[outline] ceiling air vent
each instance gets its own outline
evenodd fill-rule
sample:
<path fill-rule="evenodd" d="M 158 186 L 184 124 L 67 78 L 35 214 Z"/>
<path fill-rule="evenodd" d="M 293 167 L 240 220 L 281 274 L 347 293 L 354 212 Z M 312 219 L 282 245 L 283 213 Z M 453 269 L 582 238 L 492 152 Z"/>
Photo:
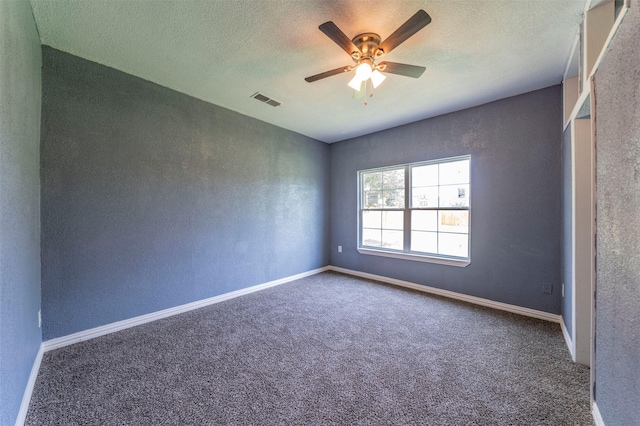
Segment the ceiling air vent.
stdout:
<path fill-rule="evenodd" d="M 277 107 L 282 104 L 281 103 L 262 94 L 258 92 L 257 92 L 250 96 L 251 97 L 269 105 L 273 107 Z"/>

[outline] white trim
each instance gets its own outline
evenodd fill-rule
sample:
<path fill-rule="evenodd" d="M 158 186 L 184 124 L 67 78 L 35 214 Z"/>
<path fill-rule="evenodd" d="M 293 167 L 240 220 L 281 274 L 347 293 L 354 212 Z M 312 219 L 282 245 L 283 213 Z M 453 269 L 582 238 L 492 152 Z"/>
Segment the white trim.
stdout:
<path fill-rule="evenodd" d="M 576 288 L 577 284 L 576 273 L 576 208 L 576 145 L 577 141 L 576 134 L 576 124 L 574 119 L 571 119 L 571 142 L 570 146 L 571 166 L 571 239 L 571 284 L 572 288 L 571 295 L 571 323 L 572 349 L 570 350 L 572 358 L 575 362 L 576 320 Z M 586 93 L 590 94 L 590 91 L 584 90 Z"/>
<path fill-rule="evenodd" d="M 421 254 L 410 251 L 410 232 L 411 213 L 414 209 L 407 200 L 411 198 L 412 186 L 411 170 L 415 167 L 446 164 L 455 162 L 468 161 L 469 171 L 469 180 L 467 184 L 471 190 L 471 154 L 414 162 L 360 170 L 357 171 L 357 197 L 356 201 L 357 211 L 357 239 L 356 244 L 357 250 L 360 254 L 394 258 L 403 260 L 424 262 L 459 267 L 467 267 L 470 263 L 471 229 L 470 223 L 467 230 L 468 250 L 467 258 L 456 258 L 438 254 Z M 405 206 L 401 208 L 385 209 L 389 211 L 399 211 L 404 212 L 404 228 L 402 232 L 404 236 L 409 238 L 404 238 L 404 246 L 402 251 L 394 251 L 381 248 L 366 246 L 362 245 L 363 215 L 365 211 L 385 211 L 380 208 L 367 209 L 363 207 L 364 196 L 363 189 L 363 174 L 404 168 L 404 178 Z M 469 205 L 465 208 L 459 208 L 460 211 L 467 211 L 471 216 L 471 202 L 469 197 Z M 432 211 L 448 210 L 446 207 L 434 207 Z M 457 235 L 465 235 L 463 232 Z"/>
<path fill-rule="evenodd" d="M 579 96 L 577 101 L 573 108 L 571 113 L 563 127 L 564 132 L 570 124 L 576 119 L 576 117 L 582 106 L 590 95 L 590 90 L 583 89 Z"/>
<path fill-rule="evenodd" d="M 594 205 L 593 192 L 595 171 L 593 167 L 593 145 L 591 125 L 593 120 L 575 120 L 573 126 L 572 163 L 574 167 L 572 181 L 573 220 L 572 233 L 572 246 L 573 258 L 572 267 L 573 281 L 572 304 L 572 327 L 571 336 L 573 340 L 575 362 L 583 365 L 590 366 L 591 324 L 592 287 L 593 275 L 595 273 L 593 245 L 594 245 L 593 213 Z"/>
<path fill-rule="evenodd" d="M 598 407 L 595 401 L 594 401 L 592 405 L 592 415 L 594 422 L 596 426 L 605 426 L 605 424 L 602 417 Z"/>
<path fill-rule="evenodd" d="M 561 323 L 561 317 L 560 315 L 504 303 L 441 289 L 436 288 L 401 280 L 373 274 L 333 266 L 329 266 L 329 270 L 342 273 L 383 282 L 424 292 L 438 295 L 496 309 L 534 318 L 540 319 L 556 323 Z"/>
<path fill-rule="evenodd" d="M 591 121 L 591 145 L 592 167 L 591 222 L 591 249 L 592 253 L 591 264 L 591 288 L 589 297 L 590 301 L 590 330 L 589 334 L 590 344 L 590 352 L 589 356 L 590 362 L 590 403 L 595 403 L 594 385 L 596 376 L 596 350 L 595 346 L 596 326 L 596 306 L 595 301 L 597 272 L 596 267 L 597 249 L 596 245 L 597 225 L 597 180 L 596 135 L 597 118 L 595 112 L 596 91 L 595 88 L 595 80 L 592 76 L 590 80 L 590 88 L 593 95 L 590 100 L 593 113 Z"/>
<path fill-rule="evenodd" d="M 572 64 L 572 60 L 576 52 L 576 50 L 580 44 L 580 31 L 578 30 L 575 37 L 574 42 L 570 50 L 567 63 L 565 67 L 565 70 L 563 74 L 563 81 L 564 81 L 568 78 L 574 77 L 572 76 L 568 76 L 569 69 L 570 69 Z"/>
<path fill-rule="evenodd" d="M 593 66 L 592 72 L 590 73 L 589 78 L 594 76 L 602 61 L 606 53 L 606 51 L 609 47 L 619 28 L 630 6 L 629 1 L 625 0 L 618 16 L 617 16 L 600 52 Z"/>
<path fill-rule="evenodd" d="M 43 356 L 44 350 L 43 345 L 41 344 L 38 351 L 33 364 L 27 384 L 24 391 L 22 400 L 15 424 L 16 426 L 20 426 L 24 425 L 27 416 L 31 398 Z"/>
<path fill-rule="evenodd" d="M 62 347 L 108 334 L 132 327 L 175 315 L 224 301 L 272 287 L 330 270 L 328 266 L 295 275 L 246 288 L 226 293 L 216 296 L 139 316 L 90 329 L 46 341 L 42 343 L 43 348 L 45 352 Z"/>
<path fill-rule="evenodd" d="M 573 362 L 577 361 L 576 360 L 575 355 L 575 346 L 573 341 L 566 327 L 563 316 L 562 318 L 561 316 L 561 323 L 560 321 L 561 328 L 565 341 L 570 353 Z"/>
<path fill-rule="evenodd" d="M 356 250 L 362 254 L 386 257 L 415 261 L 432 263 L 460 267 L 465 267 L 470 264 L 470 260 L 461 260 L 450 258 L 423 255 L 419 255 L 411 253 L 399 252 L 394 252 L 360 247 Z"/>
<path fill-rule="evenodd" d="M 630 6 L 629 0 L 625 0 L 622 8 L 612 27 L 599 55 L 596 60 L 590 73 L 584 81 L 587 82 L 595 75 L 605 55 L 607 50 L 615 36 Z M 576 117 L 581 107 L 585 102 L 587 97 L 591 95 L 591 90 L 585 90 L 584 87 L 567 121 L 563 126 L 563 130 L 566 129 L 569 123 L 576 119 Z M 586 5 L 590 5 L 590 0 L 588 0 Z"/>

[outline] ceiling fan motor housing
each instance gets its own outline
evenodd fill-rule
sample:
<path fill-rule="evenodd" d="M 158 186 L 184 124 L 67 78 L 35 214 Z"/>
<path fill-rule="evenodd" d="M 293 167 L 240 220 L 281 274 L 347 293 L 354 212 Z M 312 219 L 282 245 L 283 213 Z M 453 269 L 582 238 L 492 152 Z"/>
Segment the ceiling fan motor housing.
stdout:
<path fill-rule="evenodd" d="M 360 59 L 369 57 L 370 59 L 374 59 L 380 43 L 381 39 L 379 35 L 375 33 L 363 33 L 354 37 L 352 41 L 360 51 L 352 53 L 352 57 L 356 62 Z"/>

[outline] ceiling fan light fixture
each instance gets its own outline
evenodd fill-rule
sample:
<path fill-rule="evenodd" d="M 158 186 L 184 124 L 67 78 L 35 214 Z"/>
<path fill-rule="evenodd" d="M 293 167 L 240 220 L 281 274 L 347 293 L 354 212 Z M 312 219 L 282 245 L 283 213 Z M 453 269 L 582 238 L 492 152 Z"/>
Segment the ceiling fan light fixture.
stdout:
<path fill-rule="evenodd" d="M 356 77 L 358 77 L 360 81 L 364 81 L 368 79 L 371 75 L 373 70 L 371 65 L 369 61 L 363 61 L 357 66 L 356 71 Z"/>
<path fill-rule="evenodd" d="M 377 88 L 386 78 L 386 76 L 377 70 L 377 69 L 372 72 L 370 77 L 374 88 Z"/>
<path fill-rule="evenodd" d="M 360 79 L 357 74 L 351 79 L 351 80 L 348 84 L 348 86 L 352 88 L 356 91 L 359 91 L 361 87 L 361 84 L 363 80 Z"/>

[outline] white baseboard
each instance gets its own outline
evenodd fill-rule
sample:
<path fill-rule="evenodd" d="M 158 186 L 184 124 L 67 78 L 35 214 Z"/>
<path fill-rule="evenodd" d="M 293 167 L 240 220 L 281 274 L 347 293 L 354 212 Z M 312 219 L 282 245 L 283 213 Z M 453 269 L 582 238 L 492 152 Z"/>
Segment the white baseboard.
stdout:
<path fill-rule="evenodd" d="M 167 309 L 120 321 L 42 342 L 42 347 L 44 352 L 94 338 L 139 325 L 238 297 L 330 270 L 364 278 L 370 279 L 463 301 L 479 305 L 561 324 L 566 340 L 568 336 L 560 315 L 550 313 L 481 298 L 392 278 L 333 266 L 328 266 L 231 292 Z"/>
<path fill-rule="evenodd" d="M 41 363 L 43 357 L 44 349 L 42 344 L 41 344 L 38 351 L 31 370 L 30 374 L 23 396 L 21 404 L 16 421 L 15 426 L 23 426 L 26 419 L 31 398 Z"/>
<path fill-rule="evenodd" d="M 329 270 L 369 279 L 375 280 L 428 293 L 459 300 L 474 304 L 535 318 L 557 323 L 561 323 L 562 316 L 542 311 L 532 309 L 490 300 L 464 294 L 436 288 L 401 280 L 373 274 L 332 266 L 328 266 Z"/>
<path fill-rule="evenodd" d="M 598 407 L 595 401 L 594 401 L 592 405 L 592 415 L 596 426 L 605 426 L 605 425 Z"/>
<path fill-rule="evenodd" d="M 576 352 L 574 344 L 572 339 L 564 322 L 564 318 L 561 317 L 561 321 L 560 323 L 563 335 L 567 346 L 571 356 L 573 362 L 577 361 L 576 360 Z"/>
<path fill-rule="evenodd" d="M 182 313 L 224 301 L 296 280 L 330 270 L 328 266 L 295 275 L 227 293 L 209 298 L 158 311 L 79 332 L 45 341 L 42 345 L 45 352 L 62 347 L 108 334 L 125 329 Z"/>

